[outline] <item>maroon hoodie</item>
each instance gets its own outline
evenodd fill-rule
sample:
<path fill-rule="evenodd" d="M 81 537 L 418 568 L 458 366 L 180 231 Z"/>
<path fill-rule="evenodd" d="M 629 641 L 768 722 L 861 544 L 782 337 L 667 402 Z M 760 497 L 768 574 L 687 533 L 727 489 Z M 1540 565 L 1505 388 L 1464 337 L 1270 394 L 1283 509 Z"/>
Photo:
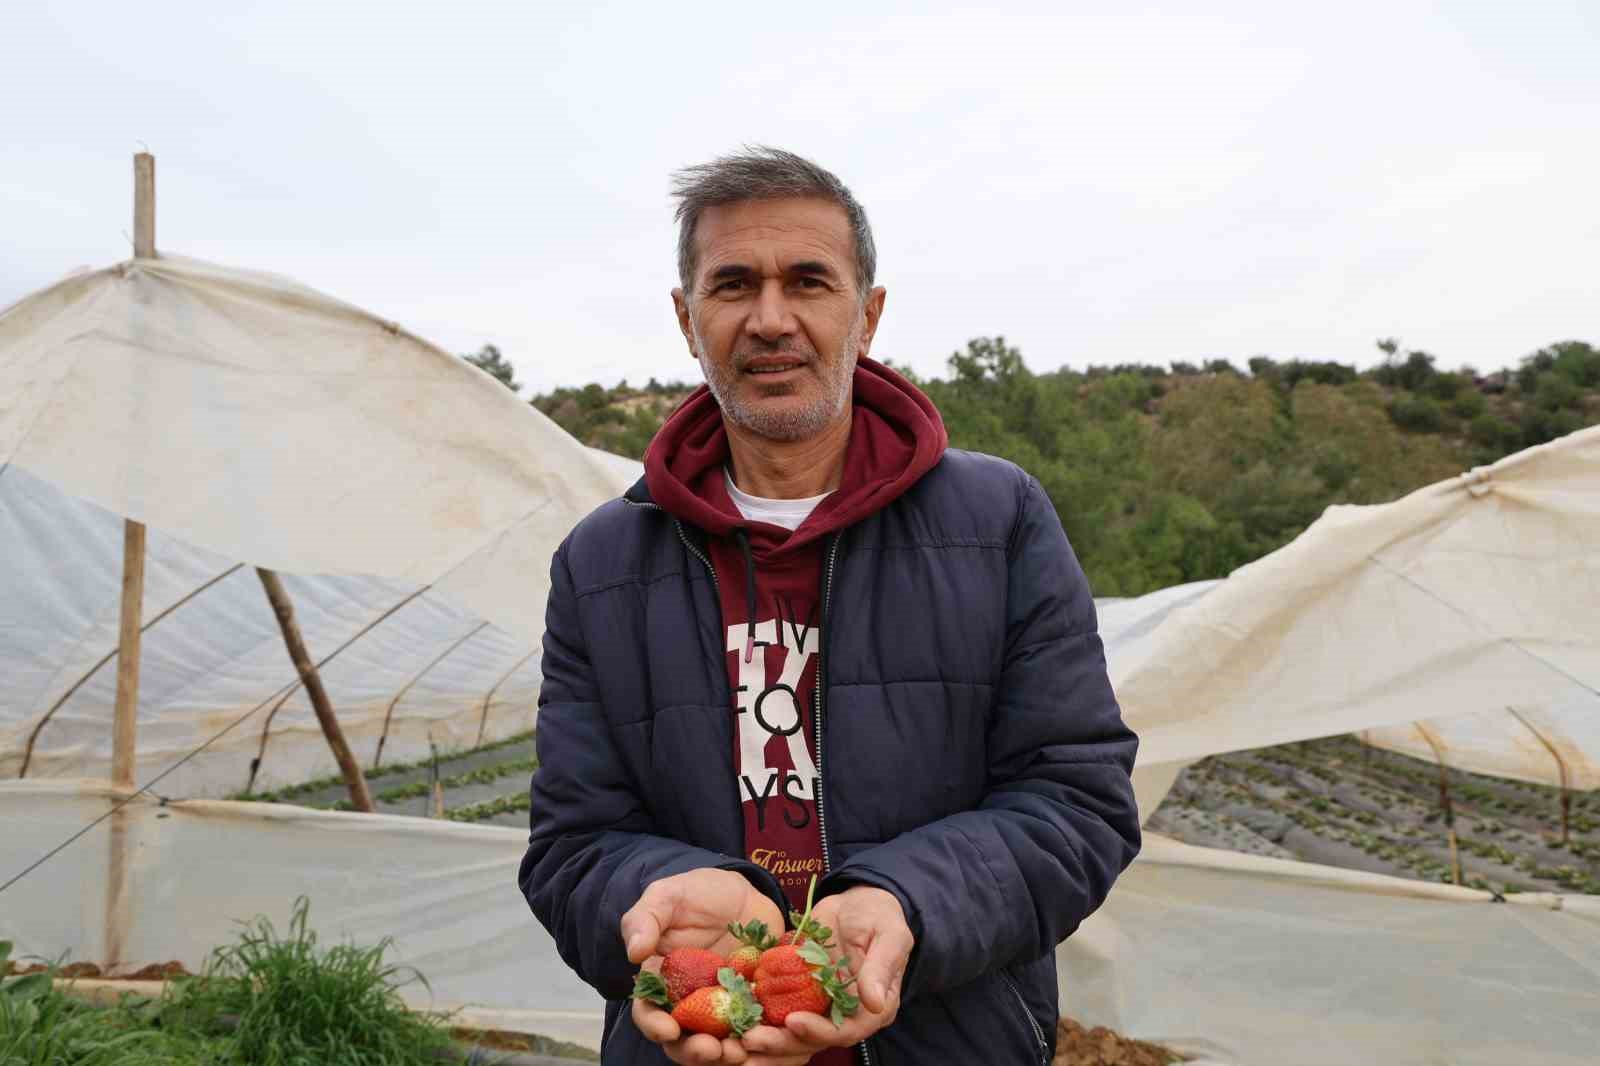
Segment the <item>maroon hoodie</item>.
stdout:
<path fill-rule="evenodd" d="M 645 455 L 646 481 L 653 499 L 672 515 L 706 533 L 720 598 L 735 721 L 733 758 L 744 816 L 746 857 L 774 874 L 794 907 L 803 908 L 809 879 L 824 873 L 817 811 L 816 686 L 822 622 L 821 587 L 824 548 L 829 535 L 875 513 L 909 489 L 943 454 L 948 437 L 937 409 L 912 383 L 882 365 L 863 357 L 854 372 L 852 425 L 840 484 L 795 531 L 744 519 L 730 498 L 724 480 L 730 454 L 720 408 L 704 385 L 695 391 L 657 433 Z"/>

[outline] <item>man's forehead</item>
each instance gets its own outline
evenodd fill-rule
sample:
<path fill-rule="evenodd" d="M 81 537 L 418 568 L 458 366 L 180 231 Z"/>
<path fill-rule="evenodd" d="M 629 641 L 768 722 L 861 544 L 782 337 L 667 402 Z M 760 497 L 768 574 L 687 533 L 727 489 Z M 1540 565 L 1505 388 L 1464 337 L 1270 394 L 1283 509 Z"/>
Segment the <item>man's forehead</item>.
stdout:
<path fill-rule="evenodd" d="M 744 201 L 710 207 L 703 211 L 696 225 L 696 238 L 703 267 L 711 261 L 771 253 L 781 254 L 790 249 L 814 257 L 821 253 L 830 259 L 848 261 L 853 255 L 853 239 L 848 218 L 843 208 L 830 200 L 818 198 L 787 198 L 781 199 Z"/>

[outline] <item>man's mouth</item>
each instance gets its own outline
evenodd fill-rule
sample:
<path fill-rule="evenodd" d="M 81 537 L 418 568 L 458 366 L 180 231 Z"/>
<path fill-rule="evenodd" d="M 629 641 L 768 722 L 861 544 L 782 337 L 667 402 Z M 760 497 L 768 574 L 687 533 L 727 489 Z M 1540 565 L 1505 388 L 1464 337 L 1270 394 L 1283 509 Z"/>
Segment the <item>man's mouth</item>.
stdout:
<path fill-rule="evenodd" d="M 747 363 L 743 369 L 747 373 L 759 375 L 764 374 L 778 374 L 805 366 L 804 360 L 781 358 L 760 358 Z"/>

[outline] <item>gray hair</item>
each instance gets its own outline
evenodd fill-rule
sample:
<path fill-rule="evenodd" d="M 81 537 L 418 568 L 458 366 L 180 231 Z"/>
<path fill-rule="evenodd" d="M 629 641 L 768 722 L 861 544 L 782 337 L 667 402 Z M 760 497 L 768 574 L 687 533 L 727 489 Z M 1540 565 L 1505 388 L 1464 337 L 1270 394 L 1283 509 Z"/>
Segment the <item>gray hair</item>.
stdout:
<path fill-rule="evenodd" d="M 797 154 L 767 146 L 746 147 L 743 152 L 684 168 L 674 173 L 672 194 L 678 201 L 675 217 L 679 225 L 677 256 L 681 286 L 689 294 L 696 266 L 695 232 L 701 213 L 708 207 L 758 200 L 809 197 L 831 200 L 845 211 L 854 239 L 858 293 L 864 298 L 874 284 L 876 261 L 875 245 L 865 211 L 846 186 L 832 173 Z"/>

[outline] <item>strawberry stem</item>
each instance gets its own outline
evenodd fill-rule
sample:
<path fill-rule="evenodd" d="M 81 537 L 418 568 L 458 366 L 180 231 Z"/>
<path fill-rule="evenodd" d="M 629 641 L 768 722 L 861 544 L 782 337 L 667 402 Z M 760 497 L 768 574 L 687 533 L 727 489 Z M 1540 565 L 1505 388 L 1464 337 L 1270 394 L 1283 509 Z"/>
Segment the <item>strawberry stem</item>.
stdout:
<path fill-rule="evenodd" d="M 668 1010 L 673 1006 L 668 989 L 664 981 L 658 974 L 642 969 L 637 975 L 632 997 L 650 1002 Z"/>

